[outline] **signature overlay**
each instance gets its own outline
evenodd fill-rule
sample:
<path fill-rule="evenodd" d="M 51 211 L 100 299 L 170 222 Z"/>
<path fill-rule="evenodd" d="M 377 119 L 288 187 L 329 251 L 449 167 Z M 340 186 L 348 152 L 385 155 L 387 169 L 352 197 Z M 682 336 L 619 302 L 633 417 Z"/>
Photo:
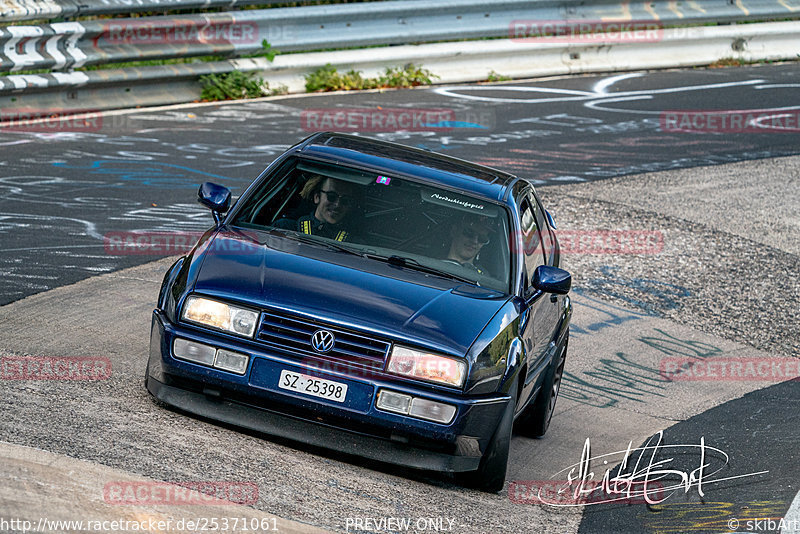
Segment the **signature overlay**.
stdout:
<path fill-rule="evenodd" d="M 748 477 L 763 475 L 769 471 L 762 471 L 723 477 L 714 477 L 729 464 L 729 455 L 719 448 L 706 445 L 704 436 L 700 438 L 699 444 L 683 444 L 669 445 L 663 444 L 663 432 L 660 431 L 646 441 L 643 446 L 636 448 L 629 442 L 627 449 L 592 457 L 590 439 L 586 438 L 579 462 L 568 467 L 553 475 L 553 479 L 563 478 L 558 489 L 541 486 L 535 489 L 537 501 L 547 505 L 562 507 L 586 506 L 606 503 L 643 501 L 650 505 L 662 503 L 677 491 L 687 493 L 694 488 L 701 497 L 705 496 L 704 487 L 708 485 Z M 677 468 L 677 461 L 686 461 L 690 458 L 690 470 Z M 605 465 L 601 474 L 592 468 L 592 463 Z M 623 455 L 618 467 L 612 467 L 618 462 L 614 461 L 619 455 Z"/>

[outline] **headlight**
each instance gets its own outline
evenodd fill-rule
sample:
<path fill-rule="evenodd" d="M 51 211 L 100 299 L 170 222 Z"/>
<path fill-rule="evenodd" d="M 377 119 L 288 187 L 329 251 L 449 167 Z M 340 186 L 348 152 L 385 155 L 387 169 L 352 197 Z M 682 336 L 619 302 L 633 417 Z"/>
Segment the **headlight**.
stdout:
<path fill-rule="evenodd" d="M 463 385 L 466 374 L 466 363 L 460 360 L 399 346 L 394 346 L 389 357 L 388 372 L 432 382 L 436 382 L 458 387 Z"/>
<path fill-rule="evenodd" d="M 201 297 L 190 296 L 186 301 L 183 311 L 182 318 L 187 321 L 201 324 L 243 336 L 252 337 L 258 320 L 258 313 L 250 310 L 229 305 L 225 303 Z"/>

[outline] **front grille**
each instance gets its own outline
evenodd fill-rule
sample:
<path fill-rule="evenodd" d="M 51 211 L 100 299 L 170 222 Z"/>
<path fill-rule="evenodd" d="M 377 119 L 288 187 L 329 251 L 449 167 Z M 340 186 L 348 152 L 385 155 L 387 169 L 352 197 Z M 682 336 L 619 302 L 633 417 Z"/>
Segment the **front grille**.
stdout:
<path fill-rule="evenodd" d="M 333 360 L 360 367 L 367 366 L 373 369 L 381 368 L 387 356 L 390 346 L 389 342 L 379 340 L 320 321 L 300 317 L 281 312 L 262 312 L 257 340 L 270 346 L 293 355 L 305 355 L 328 360 Z M 311 338 L 317 330 L 327 330 L 335 336 L 334 348 L 325 354 L 312 349 Z"/>

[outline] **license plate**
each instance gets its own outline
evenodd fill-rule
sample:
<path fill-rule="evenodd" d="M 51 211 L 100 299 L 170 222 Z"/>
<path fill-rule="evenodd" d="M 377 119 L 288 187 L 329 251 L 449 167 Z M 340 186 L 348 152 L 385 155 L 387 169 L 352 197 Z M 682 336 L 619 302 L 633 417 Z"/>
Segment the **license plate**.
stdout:
<path fill-rule="evenodd" d="M 309 395 L 338 402 L 344 402 L 347 391 L 347 384 L 337 382 L 313 377 L 286 370 L 282 370 L 280 375 L 278 387 L 282 389 L 298 392 Z"/>

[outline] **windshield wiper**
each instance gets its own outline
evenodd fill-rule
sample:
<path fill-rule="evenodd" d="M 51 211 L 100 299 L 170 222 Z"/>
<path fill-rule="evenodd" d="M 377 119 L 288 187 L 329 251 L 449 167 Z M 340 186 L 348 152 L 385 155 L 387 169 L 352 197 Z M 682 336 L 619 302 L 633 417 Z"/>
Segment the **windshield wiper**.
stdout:
<path fill-rule="evenodd" d="M 476 281 L 450 272 L 423 264 L 413 258 L 396 255 L 387 256 L 381 255 L 371 252 L 360 251 L 333 241 L 319 239 L 302 233 L 287 232 L 286 236 L 308 244 L 324 246 L 333 250 L 346 253 L 360 257 L 367 258 L 410 269 L 426 273 L 475 285 L 479 285 Z"/>
<path fill-rule="evenodd" d="M 315 238 L 306 234 L 298 233 L 287 233 L 286 235 L 291 238 L 305 243 L 324 246 L 333 250 L 343 252 L 361 257 L 366 257 L 364 253 L 346 246 L 342 245 L 337 242 Z"/>
<path fill-rule="evenodd" d="M 365 253 L 365 257 L 388 263 L 391 265 L 407 268 L 418 271 L 436 275 L 440 277 L 452 279 L 476 285 L 476 281 L 454 274 L 450 272 L 423 264 L 413 258 L 396 255 L 387 256 Z"/>

